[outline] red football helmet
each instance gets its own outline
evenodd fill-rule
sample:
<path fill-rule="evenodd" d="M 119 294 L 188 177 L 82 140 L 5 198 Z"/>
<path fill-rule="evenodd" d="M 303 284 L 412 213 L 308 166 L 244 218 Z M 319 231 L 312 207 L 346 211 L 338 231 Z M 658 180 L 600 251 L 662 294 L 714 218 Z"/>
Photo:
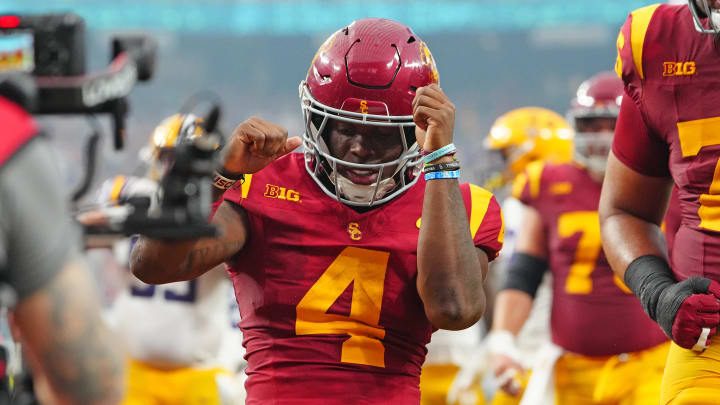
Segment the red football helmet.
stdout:
<path fill-rule="evenodd" d="M 574 159 L 590 170 L 600 175 L 604 173 L 607 162 L 607 158 L 611 147 L 615 123 L 619 114 L 624 88 L 622 81 L 614 72 L 603 72 L 593 76 L 582 83 L 579 87 L 567 115 L 568 119 L 575 131 L 574 146 Z"/>
<path fill-rule="evenodd" d="M 425 43 L 407 26 L 387 19 L 369 18 L 357 20 L 330 36 L 319 49 L 311 63 L 306 79 L 300 85 L 300 97 L 306 128 L 303 137 L 304 141 L 306 168 L 318 185 L 329 195 L 348 205 L 367 206 L 387 202 L 417 182 L 420 161 L 414 131 L 412 103 L 417 88 L 438 82 L 438 75 L 434 60 Z M 403 152 L 396 160 L 375 164 L 362 164 L 347 162 L 331 155 L 327 145 L 327 126 L 330 119 L 366 125 L 398 127 L 398 140 L 403 146 Z M 341 164 L 353 169 L 377 172 L 377 181 L 369 185 L 356 184 L 337 172 Z M 383 175 L 383 170 L 394 170 L 391 176 Z"/>
<path fill-rule="evenodd" d="M 695 27 L 698 32 L 709 34 L 720 34 L 720 9 L 711 5 L 712 1 L 710 0 L 688 0 L 688 5 L 693 17 Z"/>

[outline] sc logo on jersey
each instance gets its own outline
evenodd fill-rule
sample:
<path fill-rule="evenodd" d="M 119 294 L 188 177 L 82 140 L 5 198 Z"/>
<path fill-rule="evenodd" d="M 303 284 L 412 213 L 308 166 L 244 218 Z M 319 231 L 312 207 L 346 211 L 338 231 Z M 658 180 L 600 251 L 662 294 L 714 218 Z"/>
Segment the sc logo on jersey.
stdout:
<path fill-rule="evenodd" d="M 266 190 L 264 194 L 264 197 L 290 201 L 295 202 L 301 202 L 300 197 L 300 193 L 296 191 L 282 187 L 270 184 L 266 184 Z"/>
<path fill-rule="evenodd" d="M 357 241 L 361 239 L 362 237 L 362 233 L 359 229 L 359 224 L 355 222 L 350 222 L 348 225 L 347 230 L 349 237 L 353 240 Z"/>
<path fill-rule="evenodd" d="M 678 76 L 688 76 L 696 74 L 696 63 L 693 61 L 689 61 L 687 62 L 664 62 L 663 76 L 667 77 Z"/>

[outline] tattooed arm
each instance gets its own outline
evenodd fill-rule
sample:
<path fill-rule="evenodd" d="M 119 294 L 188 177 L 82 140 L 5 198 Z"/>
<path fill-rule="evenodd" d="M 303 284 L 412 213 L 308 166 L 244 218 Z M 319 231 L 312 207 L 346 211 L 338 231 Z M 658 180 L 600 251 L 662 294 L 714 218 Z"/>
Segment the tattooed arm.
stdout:
<path fill-rule="evenodd" d="M 124 360 L 118 345 L 113 340 L 110 333 L 101 320 L 99 311 L 100 303 L 96 296 L 96 289 L 81 260 L 73 260 L 68 263 L 47 285 L 21 301 L 14 310 L 14 317 L 21 334 L 21 339 L 26 347 L 31 367 L 46 377 L 59 404 L 109 405 L 118 403 L 122 397 Z"/>
<path fill-rule="evenodd" d="M 228 260 L 242 249 L 248 237 L 248 220 L 246 210 L 225 200 L 219 207 L 212 222 L 220 228 L 221 236 L 217 238 L 208 238 L 191 241 L 173 242 L 140 238 L 131 252 L 131 268 L 135 276 L 146 283 L 155 284 L 189 280 L 197 277 L 218 265 Z M 226 172 L 251 174 L 260 170 L 301 145 L 301 140 L 297 137 L 288 138 L 288 133 L 286 129 L 257 117 L 253 117 L 237 125 L 223 151 L 223 165 Z"/>
<path fill-rule="evenodd" d="M 188 241 L 172 242 L 141 237 L 133 248 L 130 261 L 132 273 L 139 279 L 146 283 L 157 284 L 189 280 L 196 278 L 220 264 L 228 260 L 242 249 L 248 237 L 248 221 L 247 214 L 244 209 L 225 200 L 219 207 L 212 221 L 220 230 L 220 236 L 216 238 L 206 238 Z"/>

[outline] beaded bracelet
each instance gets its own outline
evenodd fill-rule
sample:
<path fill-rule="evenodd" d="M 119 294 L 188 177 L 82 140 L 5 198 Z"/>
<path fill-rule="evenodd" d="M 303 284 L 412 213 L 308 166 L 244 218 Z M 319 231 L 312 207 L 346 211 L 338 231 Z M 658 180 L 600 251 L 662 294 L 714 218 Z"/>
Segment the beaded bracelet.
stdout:
<path fill-rule="evenodd" d="M 456 152 L 456 148 L 454 144 L 450 143 L 437 150 L 435 150 L 424 156 L 423 159 L 424 163 L 429 163 L 442 157 L 450 154 Z"/>
<path fill-rule="evenodd" d="M 451 162 L 445 162 L 434 164 L 425 164 L 423 170 L 425 173 L 441 171 L 454 171 L 460 169 L 460 162 L 456 160 Z"/>
<path fill-rule="evenodd" d="M 426 181 L 438 179 L 456 179 L 460 177 L 460 170 L 454 171 L 439 171 L 435 172 L 425 173 L 424 178 Z"/>

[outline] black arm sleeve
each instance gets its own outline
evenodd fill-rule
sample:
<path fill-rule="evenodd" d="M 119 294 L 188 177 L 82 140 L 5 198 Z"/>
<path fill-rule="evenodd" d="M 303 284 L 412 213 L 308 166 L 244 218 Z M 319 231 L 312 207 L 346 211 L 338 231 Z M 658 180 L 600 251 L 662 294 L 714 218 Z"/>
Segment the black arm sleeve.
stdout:
<path fill-rule="evenodd" d="M 525 292 L 533 298 L 535 297 L 538 288 L 548 267 L 546 260 L 532 255 L 517 252 L 512 255 L 508 267 L 507 275 L 501 287 L 501 290 L 513 289 Z"/>
<path fill-rule="evenodd" d="M 9 284 L 22 299 L 46 284 L 66 263 L 72 255 L 77 254 L 80 244 L 80 235 L 70 218 L 66 195 L 63 191 L 61 174 L 55 164 L 56 160 L 46 139 L 37 137 L 23 147 L 0 168 L 0 264 L 1 270 L 0 281 Z"/>

